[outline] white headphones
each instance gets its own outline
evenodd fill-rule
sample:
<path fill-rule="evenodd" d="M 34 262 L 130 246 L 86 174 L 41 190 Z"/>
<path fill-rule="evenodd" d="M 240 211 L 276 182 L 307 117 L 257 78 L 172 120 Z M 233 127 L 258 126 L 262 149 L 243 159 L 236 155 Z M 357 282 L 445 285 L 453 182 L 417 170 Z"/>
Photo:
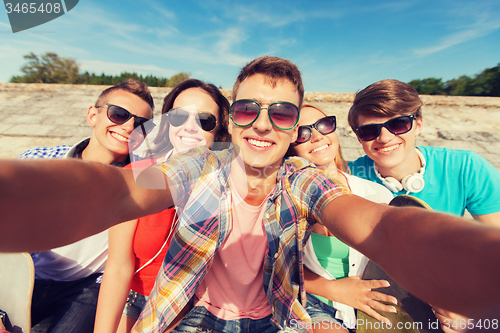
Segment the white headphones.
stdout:
<path fill-rule="evenodd" d="M 411 174 L 404 177 L 400 182 L 396 179 L 392 177 L 387 177 L 385 178 L 381 176 L 376 165 L 374 165 L 374 169 L 377 176 L 387 188 L 396 193 L 402 191 L 403 189 L 407 191 L 407 194 L 411 192 L 416 193 L 422 191 L 425 185 L 425 182 L 423 177 L 425 170 L 426 162 L 424 157 L 420 151 L 416 148 L 416 153 L 420 159 L 421 167 L 418 173 Z"/>

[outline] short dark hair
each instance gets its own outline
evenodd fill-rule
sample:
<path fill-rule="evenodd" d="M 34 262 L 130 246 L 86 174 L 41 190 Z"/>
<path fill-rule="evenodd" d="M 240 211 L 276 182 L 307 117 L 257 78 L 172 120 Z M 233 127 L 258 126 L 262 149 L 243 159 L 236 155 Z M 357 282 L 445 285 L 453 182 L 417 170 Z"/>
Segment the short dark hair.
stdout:
<path fill-rule="evenodd" d="M 274 88 L 279 80 L 287 80 L 294 84 L 299 94 L 299 103 L 298 107 L 300 108 L 302 104 L 304 93 L 304 89 L 300 71 L 297 66 L 287 59 L 271 56 L 264 56 L 253 60 L 242 68 L 233 87 L 232 100 L 235 101 L 240 84 L 247 78 L 256 74 L 261 74 L 269 78 L 271 86 Z"/>
<path fill-rule="evenodd" d="M 229 142 L 231 139 L 228 131 L 229 113 L 230 104 L 226 98 L 215 85 L 195 79 L 189 79 L 180 83 L 173 88 L 170 93 L 166 95 L 162 108 L 162 114 L 168 113 L 172 108 L 176 98 L 184 91 L 191 88 L 200 88 L 210 95 L 213 100 L 218 106 L 218 123 L 215 131 L 214 138 L 214 142 Z M 169 134 L 169 126 L 166 117 L 162 117 L 160 128 L 157 136 L 153 142 L 159 147 L 160 147 Z M 157 154 L 165 153 L 172 149 L 171 143 L 156 152 Z"/>
<path fill-rule="evenodd" d="M 421 107 L 423 103 L 419 97 L 418 92 L 409 84 L 393 79 L 386 79 L 372 84 L 357 93 L 348 114 L 348 123 L 354 131 L 358 126 L 359 115 L 385 117 L 391 117 L 409 114 L 414 114 L 418 117 L 422 118 L 422 114 Z"/>
<path fill-rule="evenodd" d="M 103 104 L 103 99 L 111 93 L 118 90 L 121 90 L 129 92 L 137 96 L 147 103 L 150 107 L 153 112 L 154 108 L 154 103 L 153 98 L 147 84 L 133 79 L 128 79 L 116 85 L 108 88 L 103 91 L 99 96 L 96 102 L 96 106 Z"/>

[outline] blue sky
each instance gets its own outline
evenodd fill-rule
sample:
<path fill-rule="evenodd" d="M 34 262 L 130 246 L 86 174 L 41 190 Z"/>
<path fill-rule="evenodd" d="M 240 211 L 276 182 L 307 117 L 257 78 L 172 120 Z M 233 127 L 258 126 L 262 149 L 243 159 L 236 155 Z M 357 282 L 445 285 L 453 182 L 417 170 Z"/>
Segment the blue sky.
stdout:
<path fill-rule="evenodd" d="M 169 77 L 181 71 L 188 72 L 194 77 L 230 89 L 241 67 L 257 56 L 272 55 L 288 58 L 298 65 L 302 72 L 306 91 L 327 92 L 355 92 L 378 80 L 392 78 L 407 82 L 411 80 L 432 77 L 448 80 L 463 75 L 471 76 L 500 63 L 500 0 L 368 1 L 242 1 L 188 0 L 184 1 L 158 0 L 112 0 L 106 1 L 80 0 L 77 6 L 65 15 L 35 28 L 13 34 L 5 11 L 0 11 L 0 82 L 8 82 L 12 75 L 21 75 L 19 68 L 24 64 L 23 55 L 33 52 L 37 54 L 49 52 L 76 59 L 82 71 L 111 74 L 118 74 L 125 71 Z"/>

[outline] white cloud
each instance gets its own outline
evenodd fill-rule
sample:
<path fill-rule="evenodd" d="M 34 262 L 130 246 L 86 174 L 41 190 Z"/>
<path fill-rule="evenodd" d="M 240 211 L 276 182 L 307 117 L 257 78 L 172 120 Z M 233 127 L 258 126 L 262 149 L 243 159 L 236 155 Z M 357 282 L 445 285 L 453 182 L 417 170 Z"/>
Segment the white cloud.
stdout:
<path fill-rule="evenodd" d="M 416 49 L 414 50 L 414 54 L 421 57 L 425 56 L 441 51 L 450 47 L 482 37 L 500 28 L 500 21 L 494 24 L 482 25 L 475 26 L 463 31 L 458 32 L 445 37 L 436 45 L 424 48 Z"/>
<path fill-rule="evenodd" d="M 227 11 L 227 15 L 232 17 L 236 16 L 239 23 L 243 23 L 252 24 L 252 25 L 264 23 L 271 27 L 281 27 L 300 22 L 323 18 L 338 19 L 345 15 L 345 10 L 338 8 L 332 8 L 320 10 L 301 10 L 291 9 L 278 12 L 274 10 L 263 11 L 261 7 L 251 8 L 246 5 L 244 6 L 237 6 L 237 7 Z"/>
<path fill-rule="evenodd" d="M 5 24 L 7 23 L 0 22 L 0 26 L 7 28 L 10 30 L 11 30 L 11 28 L 10 24 Z"/>
<path fill-rule="evenodd" d="M 458 4 L 456 8 L 450 10 L 450 14 L 453 15 L 453 21 L 449 25 L 448 29 L 454 32 L 440 39 L 440 41 L 434 45 L 422 48 L 414 49 L 413 52 L 416 56 L 423 57 L 441 51 L 459 44 L 467 42 L 487 35 L 499 29 L 500 29 L 500 18 L 497 13 L 488 6 L 481 6 L 478 4 L 474 4 L 474 6 L 462 6 L 462 4 Z M 473 21 L 470 23 L 463 23 L 468 21 Z"/>
<path fill-rule="evenodd" d="M 142 0 L 141 3 L 146 4 L 149 9 L 155 12 L 160 14 L 161 18 L 160 19 L 176 20 L 176 16 L 174 12 L 170 11 L 164 7 L 163 3 L 158 3 L 157 1 L 151 0 Z"/>

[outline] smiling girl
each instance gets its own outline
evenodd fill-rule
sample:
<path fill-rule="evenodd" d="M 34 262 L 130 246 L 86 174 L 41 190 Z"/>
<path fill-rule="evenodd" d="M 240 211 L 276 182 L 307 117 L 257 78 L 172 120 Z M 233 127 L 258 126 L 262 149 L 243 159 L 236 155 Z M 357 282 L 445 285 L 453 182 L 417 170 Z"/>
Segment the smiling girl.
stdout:
<path fill-rule="evenodd" d="M 337 323 L 337 327 L 343 326 L 353 329 L 356 322 L 356 318 L 353 307 L 359 309 L 380 320 L 385 320 L 373 309 L 390 311 L 393 307 L 377 302 L 376 299 L 394 303 L 394 298 L 372 290 L 381 287 L 386 287 L 390 284 L 384 280 L 372 280 L 366 281 L 360 279 L 368 259 L 336 238 L 327 228 L 319 224 L 315 224 L 310 238 L 306 244 L 304 257 L 307 298 L 307 305 L 306 309 L 314 322 L 321 323 L 326 321 Z M 327 116 L 323 111 L 312 105 L 304 105 L 301 110 L 297 140 L 291 146 L 288 152 L 288 156 L 299 156 L 308 160 L 331 176 L 337 179 L 353 193 L 378 203 L 388 203 L 392 198 L 390 192 L 382 186 L 353 176 L 347 173 L 347 164 L 342 157 L 339 141 L 336 131 L 336 116 Z M 322 332 L 323 325 L 319 325 L 313 332 Z M 335 325 L 330 325 L 326 331 L 331 331 Z"/>
<path fill-rule="evenodd" d="M 165 256 L 177 220 L 175 209 L 168 209 L 159 213 L 117 225 L 109 229 L 109 253 L 100 293 L 94 332 L 129 332 L 136 321 L 154 284 L 158 272 Z M 225 142 L 230 138 L 227 129 L 229 104 L 227 100 L 214 85 L 205 83 L 191 78 L 179 84 L 165 97 L 162 109 L 162 119 L 159 132 L 155 140 L 154 156 L 163 156 L 153 163 L 166 161 L 172 154 L 178 154 L 195 147 L 206 145 L 210 148 L 214 142 Z M 142 160 L 138 163 L 148 163 Z M 190 310 L 186 306 L 185 311 Z"/>

